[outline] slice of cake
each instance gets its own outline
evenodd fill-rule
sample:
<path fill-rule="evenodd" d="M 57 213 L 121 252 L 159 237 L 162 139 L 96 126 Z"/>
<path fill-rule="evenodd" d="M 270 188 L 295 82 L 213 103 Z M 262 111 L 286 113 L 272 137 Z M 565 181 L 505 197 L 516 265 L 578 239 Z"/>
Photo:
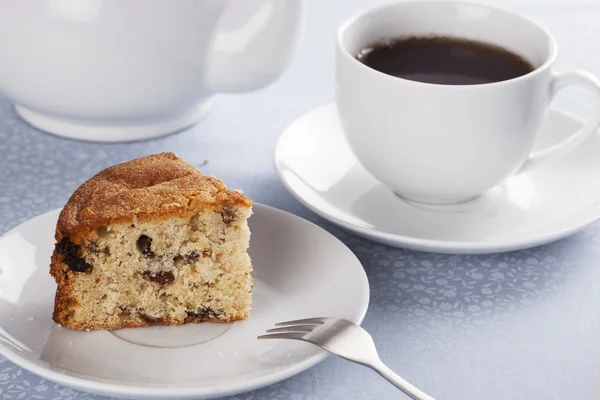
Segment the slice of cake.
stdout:
<path fill-rule="evenodd" d="M 111 329 L 159 324 L 170 325 L 204 321 L 225 322 L 247 318 L 250 312 L 251 294 L 251 262 L 247 252 L 250 234 L 246 220 L 251 214 L 251 202 L 239 191 L 227 190 L 222 181 L 202 174 L 192 165 L 185 162 L 172 153 L 164 153 L 134 160 L 108 168 L 82 184 L 73 194 L 60 214 L 55 236 L 57 242 L 51 261 L 50 272 L 58 284 L 53 317 L 55 322 L 73 329 Z"/>

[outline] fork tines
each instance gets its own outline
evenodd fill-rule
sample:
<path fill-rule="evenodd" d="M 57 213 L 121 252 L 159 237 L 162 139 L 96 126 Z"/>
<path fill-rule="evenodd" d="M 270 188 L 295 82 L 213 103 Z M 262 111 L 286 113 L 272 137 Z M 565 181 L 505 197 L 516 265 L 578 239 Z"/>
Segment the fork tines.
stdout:
<path fill-rule="evenodd" d="M 305 334 L 313 331 L 317 327 L 324 324 L 326 322 L 326 318 L 307 318 L 309 319 L 304 319 L 282 322 L 274 324 L 277 328 L 268 329 L 265 335 L 258 336 L 258 339 L 301 339 Z"/>

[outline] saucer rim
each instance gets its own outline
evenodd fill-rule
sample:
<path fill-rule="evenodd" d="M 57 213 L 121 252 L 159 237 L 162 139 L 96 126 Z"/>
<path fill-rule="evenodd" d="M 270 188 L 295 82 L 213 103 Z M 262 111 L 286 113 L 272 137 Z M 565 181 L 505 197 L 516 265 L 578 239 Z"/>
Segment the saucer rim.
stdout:
<path fill-rule="evenodd" d="M 38 376 L 58 384 L 88 393 L 121 398 L 156 399 L 209 399 L 246 393 L 281 382 L 309 369 L 329 357 L 331 353 L 318 349 L 317 353 L 301 361 L 272 372 L 265 376 L 227 385 L 223 387 L 206 386 L 170 387 L 165 384 L 158 386 L 139 386 L 86 379 L 84 375 L 61 373 L 56 367 L 48 363 L 47 369 L 41 366 L 25 357 L 21 357 L 18 353 L 7 346 L 0 346 L 0 355 L 16 365 Z M 326 230 L 314 223 L 292 213 L 267 205 L 254 202 L 253 208 L 282 215 L 310 225 L 314 228 L 330 236 L 340 245 L 348 249 L 357 262 L 364 286 L 364 300 L 361 305 L 358 316 L 352 322 L 361 325 L 368 311 L 370 300 L 370 286 L 367 274 L 362 264 L 358 258 L 342 241 Z M 0 236 L 0 240 L 27 224 L 37 219 L 53 214 L 57 216 L 61 209 L 57 208 L 34 216 L 14 226 Z"/>
<path fill-rule="evenodd" d="M 346 221 L 329 214 L 314 206 L 293 189 L 284 177 L 284 168 L 281 164 L 279 155 L 284 142 L 288 136 L 293 135 L 292 127 L 300 121 L 320 112 L 329 113 L 337 111 L 335 103 L 331 102 L 313 108 L 296 118 L 285 127 L 276 144 L 274 154 L 274 162 L 276 171 L 280 181 L 287 191 L 298 201 L 307 208 L 322 218 L 343 228 L 360 237 L 397 248 L 432 253 L 456 255 L 472 255 L 489 254 L 521 250 L 555 242 L 587 227 L 600 219 L 600 211 L 594 216 L 587 217 L 584 222 L 572 227 L 560 230 L 547 235 L 542 234 L 529 237 L 524 240 L 480 241 L 453 241 L 426 239 L 402 235 L 366 228 Z M 549 113 L 558 114 L 575 121 L 582 126 L 586 121 L 572 113 L 550 108 L 547 113 L 546 118 Z M 580 212 L 587 211 L 590 207 L 580 210 Z M 576 213 L 572 218 L 576 218 L 580 213 Z"/>

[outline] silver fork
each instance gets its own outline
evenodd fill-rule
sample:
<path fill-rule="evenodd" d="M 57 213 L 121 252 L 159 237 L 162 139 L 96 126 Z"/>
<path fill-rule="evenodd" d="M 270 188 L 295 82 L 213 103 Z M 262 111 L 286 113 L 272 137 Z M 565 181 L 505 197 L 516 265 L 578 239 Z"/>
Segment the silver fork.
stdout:
<path fill-rule="evenodd" d="M 399 376 L 383 363 L 379 357 L 373 340 L 369 333 L 359 326 L 347 320 L 323 317 L 325 318 L 313 318 L 277 323 L 277 328 L 267 330 L 267 334 L 258 337 L 258 339 L 288 339 L 299 340 L 311 343 L 343 358 L 371 368 L 398 388 L 411 398 L 415 400 L 435 400 L 430 396 L 424 393 Z"/>

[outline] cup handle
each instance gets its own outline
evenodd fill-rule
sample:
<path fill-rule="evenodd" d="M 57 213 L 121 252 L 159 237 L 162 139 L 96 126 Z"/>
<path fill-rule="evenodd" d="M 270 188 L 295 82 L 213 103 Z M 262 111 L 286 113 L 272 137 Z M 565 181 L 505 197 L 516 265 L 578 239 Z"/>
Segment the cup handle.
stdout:
<path fill-rule="evenodd" d="M 563 88 L 572 85 L 578 85 L 589 90 L 592 94 L 597 105 L 595 113 L 590 120 L 586 122 L 584 126 L 571 136 L 548 148 L 530 155 L 528 159 L 520 170 L 519 173 L 534 169 L 543 164 L 565 155 L 579 147 L 595 134 L 600 125 L 600 80 L 594 75 L 586 71 L 575 70 L 555 74 L 552 78 L 550 85 L 550 96 L 552 100 Z"/>

